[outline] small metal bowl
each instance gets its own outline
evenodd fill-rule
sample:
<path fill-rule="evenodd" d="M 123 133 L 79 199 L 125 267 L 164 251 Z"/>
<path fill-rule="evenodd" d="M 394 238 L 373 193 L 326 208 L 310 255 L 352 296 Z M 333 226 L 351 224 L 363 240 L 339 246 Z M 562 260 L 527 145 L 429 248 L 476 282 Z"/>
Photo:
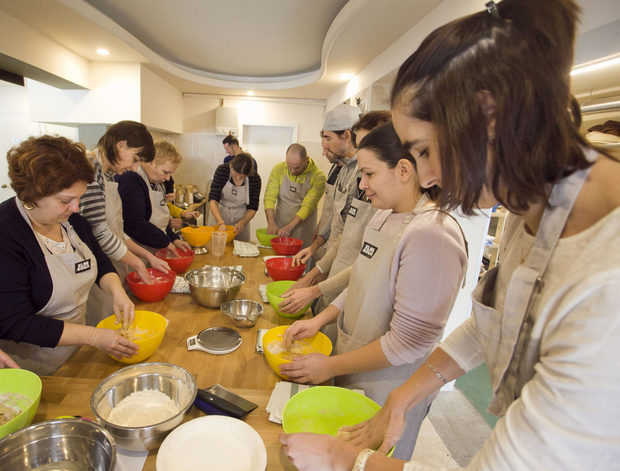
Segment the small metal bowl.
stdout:
<path fill-rule="evenodd" d="M 114 439 L 109 432 L 94 422 L 81 419 L 60 419 L 41 422 L 11 434 L 0 441 L 0 470 L 33 470 L 37 469 L 111 471 L 115 469 L 116 463 L 116 451 Z"/>
<path fill-rule="evenodd" d="M 263 307 L 261 303 L 247 299 L 239 299 L 231 301 L 222 304 L 220 308 L 227 316 L 231 318 L 234 324 L 239 327 L 250 327 L 254 326 L 257 320 L 263 314 Z"/>
<path fill-rule="evenodd" d="M 212 266 L 204 268 L 196 269 L 186 273 L 185 278 L 189 285 L 192 296 L 200 305 L 210 308 L 219 308 L 222 304 L 235 298 L 239 292 L 241 286 L 245 281 L 245 276 L 242 272 L 229 268 L 223 267 Z"/>
<path fill-rule="evenodd" d="M 183 368 L 172 364 L 164 363 L 141 363 L 123 368 L 103 380 L 94 390 L 91 397 L 91 408 L 97 420 L 114 438 L 118 446 L 134 451 L 154 450 L 158 448 L 168 433 L 183 422 L 184 415 L 190 410 L 197 394 L 197 386 L 193 375 Z M 128 427 L 115 424 L 106 420 L 113 408 L 122 400 L 134 392 L 143 390 L 158 390 L 170 397 L 178 407 L 178 412 L 173 416 L 159 423 L 140 427 Z"/>

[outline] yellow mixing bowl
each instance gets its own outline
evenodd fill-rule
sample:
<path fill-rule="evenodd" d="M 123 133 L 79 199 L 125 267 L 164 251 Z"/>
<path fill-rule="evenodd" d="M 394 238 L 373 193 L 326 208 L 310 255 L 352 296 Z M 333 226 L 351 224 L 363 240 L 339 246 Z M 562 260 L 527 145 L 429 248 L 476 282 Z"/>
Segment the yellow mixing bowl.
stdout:
<path fill-rule="evenodd" d="M 213 228 L 210 226 L 204 226 L 190 227 L 188 226 L 181 229 L 181 231 L 184 240 L 192 246 L 197 247 L 202 247 L 206 245 L 211 239 Z"/>
<path fill-rule="evenodd" d="M 164 337 L 168 322 L 165 317 L 157 313 L 149 311 L 135 310 L 135 321 L 130 326 L 129 331 L 132 336 L 131 340 L 135 342 L 139 347 L 138 353 L 132 357 L 119 359 L 111 355 L 110 356 L 121 363 L 132 364 L 143 362 L 155 352 L 161 343 Z M 122 324 L 116 322 L 116 317 L 112 315 L 107 317 L 98 323 L 97 328 L 106 328 L 114 330 L 121 330 Z"/>
<path fill-rule="evenodd" d="M 263 343 L 264 355 L 268 363 L 275 373 L 283 379 L 288 380 L 287 376 L 280 374 L 279 365 L 292 361 L 279 354 L 275 354 L 270 351 L 271 346 L 283 339 L 285 330 L 290 326 L 284 325 L 275 327 L 267 331 L 263 337 Z M 329 338 L 320 331 L 315 336 L 298 341 L 307 346 L 307 353 L 318 352 L 326 355 L 330 355 L 332 350 L 332 344 Z"/>

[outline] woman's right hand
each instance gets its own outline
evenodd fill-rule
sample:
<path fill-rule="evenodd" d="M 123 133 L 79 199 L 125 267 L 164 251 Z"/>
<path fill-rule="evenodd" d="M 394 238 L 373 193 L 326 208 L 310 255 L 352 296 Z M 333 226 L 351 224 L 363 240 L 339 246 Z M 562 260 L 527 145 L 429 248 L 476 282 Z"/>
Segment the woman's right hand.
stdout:
<path fill-rule="evenodd" d="M 20 367 L 16 362 L 12 360 L 10 356 L 0 349 L 0 369 L 5 368 L 14 368 L 19 369 Z"/>
<path fill-rule="evenodd" d="M 170 268 L 167 262 L 153 255 L 148 258 L 149 265 L 153 268 L 164 273 L 168 273 L 170 270 Z"/>
<path fill-rule="evenodd" d="M 281 296 L 285 299 L 277 306 L 280 310 L 286 313 L 295 313 L 299 311 L 315 299 L 321 296 L 321 294 L 316 285 L 314 286 L 298 289 L 290 289 Z"/>
<path fill-rule="evenodd" d="M 292 261 L 292 266 L 296 266 L 302 263 L 306 263 L 314 254 L 314 250 L 311 244 L 311 246 L 305 248 L 301 250 L 295 255 L 293 256 Z"/>
<path fill-rule="evenodd" d="M 142 281 L 147 284 L 151 284 L 152 280 L 147 268 L 141 260 L 140 262 L 135 268 L 136 271 L 141 280 Z"/>
<path fill-rule="evenodd" d="M 283 342 L 286 347 L 290 346 L 294 340 L 297 340 L 312 337 L 320 330 L 320 326 L 316 321 L 315 323 L 316 318 L 293 322 L 291 326 L 287 328 L 284 334 Z"/>
<path fill-rule="evenodd" d="M 343 439 L 353 445 L 365 448 L 370 448 L 377 449 L 377 452 L 386 455 L 397 442 L 404 432 L 406 427 L 406 420 L 407 406 L 403 399 L 399 397 L 398 390 L 393 390 L 380 410 L 370 419 L 355 425 L 341 427 L 341 432 L 348 432 L 343 434 Z"/>
<path fill-rule="evenodd" d="M 117 358 L 128 358 L 137 354 L 139 347 L 133 342 L 121 336 L 116 330 L 100 328 L 95 328 L 95 330 L 91 344 L 97 348 Z"/>

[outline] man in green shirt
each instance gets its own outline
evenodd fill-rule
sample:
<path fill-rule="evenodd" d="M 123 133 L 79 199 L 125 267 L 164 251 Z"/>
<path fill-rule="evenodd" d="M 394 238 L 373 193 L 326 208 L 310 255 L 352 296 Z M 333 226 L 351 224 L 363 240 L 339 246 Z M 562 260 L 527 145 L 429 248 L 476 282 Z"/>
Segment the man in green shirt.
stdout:
<path fill-rule="evenodd" d="M 317 217 L 316 208 L 324 192 L 326 179 L 325 175 L 308 155 L 305 147 L 299 144 L 291 144 L 286 152 L 286 160 L 278 164 L 272 169 L 267 185 L 264 197 L 264 206 L 268 224 L 267 233 L 300 238 L 303 242 L 303 247 L 310 245 L 316 227 Z"/>

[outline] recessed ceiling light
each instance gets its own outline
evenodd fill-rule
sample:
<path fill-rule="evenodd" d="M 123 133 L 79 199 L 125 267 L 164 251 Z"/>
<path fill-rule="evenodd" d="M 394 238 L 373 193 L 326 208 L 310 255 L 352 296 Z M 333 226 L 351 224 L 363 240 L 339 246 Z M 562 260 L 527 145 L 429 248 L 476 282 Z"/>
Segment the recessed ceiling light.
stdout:
<path fill-rule="evenodd" d="M 247 91 L 246 94 L 248 96 L 254 96 L 255 93 L 252 91 Z"/>
<path fill-rule="evenodd" d="M 573 76 L 598 70 L 611 66 L 620 64 L 620 55 L 612 58 L 595 61 L 591 63 L 579 65 L 573 68 L 570 74 Z"/>
<path fill-rule="evenodd" d="M 348 73 L 341 73 L 339 76 L 340 80 L 345 81 L 351 80 L 354 76 L 354 74 Z"/>
<path fill-rule="evenodd" d="M 110 54 L 109 50 L 108 50 L 104 48 L 99 48 L 96 50 L 97 54 L 98 54 L 102 56 L 108 56 Z"/>

